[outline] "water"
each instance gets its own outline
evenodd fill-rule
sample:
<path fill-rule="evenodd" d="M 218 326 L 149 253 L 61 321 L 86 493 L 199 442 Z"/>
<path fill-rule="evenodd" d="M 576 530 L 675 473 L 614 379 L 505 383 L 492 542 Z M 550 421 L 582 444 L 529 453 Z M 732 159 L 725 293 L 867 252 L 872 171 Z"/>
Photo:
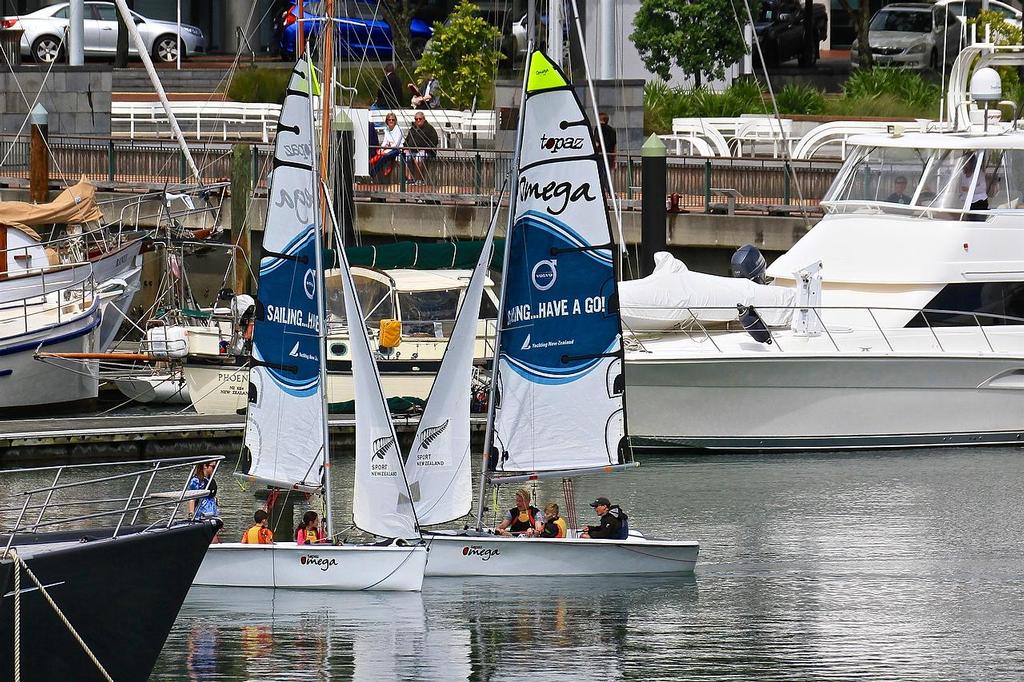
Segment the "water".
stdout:
<path fill-rule="evenodd" d="M 190 593 L 153 674 L 153 680 L 446 679 L 536 680 L 582 678 L 598 680 L 759 679 L 1020 679 L 1024 674 L 1022 535 L 1024 524 L 1024 458 L 1018 447 L 874 453 L 648 458 L 638 471 L 578 480 L 576 495 L 582 523 L 590 516 L 586 501 L 605 493 L 630 513 L 633 526 L 650 534 L 701 540 L 701 556 L 695 578 L 637 578 L 616 576 L 570 579 L 539 575 L 501 576 L 490 579 L 427 579 L 422 594 L 344 593 L 197 588 Z M 219 477 L 227 540 L 239 536 L 256 505 L 251 494 L 226 475 L 235 465 L 229 461 Z M 562 501 L 559 481 L 538 484 L 537 502 Z M 337 481 L 339 503 L 347 502 L 350 479 Z M 502 497 L 501 508 L 513 505 L 510 492 Z M 345 473 L 348 460 L 341 459 L 334 471 Z"/>

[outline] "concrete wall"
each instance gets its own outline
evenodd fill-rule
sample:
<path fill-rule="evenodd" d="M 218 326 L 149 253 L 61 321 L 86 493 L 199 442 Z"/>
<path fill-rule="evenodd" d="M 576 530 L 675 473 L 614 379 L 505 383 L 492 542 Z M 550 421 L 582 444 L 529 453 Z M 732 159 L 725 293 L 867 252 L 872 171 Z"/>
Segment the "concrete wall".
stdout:
<path fill-rule="evenodd" d="M 109 135 L 111 110 L 111 71 L 109 66 L 87 64 L 83 67 L 54 66 L 47 77 L 44 70 L 33 67 L 25 67 L 13 72 L 0 73 L 0 101 L 3 105 L 0 121 L 0 132 L 9 134 L 18 132 L 27 117 L 35 94 L 43 90 L 39 101 L 49 113 L 49 133 L 57 134 Z"/>

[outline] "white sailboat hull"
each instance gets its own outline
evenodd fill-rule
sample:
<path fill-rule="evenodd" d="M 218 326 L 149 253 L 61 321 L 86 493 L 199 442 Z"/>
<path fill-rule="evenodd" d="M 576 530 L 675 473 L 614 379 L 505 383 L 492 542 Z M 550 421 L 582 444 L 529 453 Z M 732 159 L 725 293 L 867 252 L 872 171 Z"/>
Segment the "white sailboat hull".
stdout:
<path fill-rule="evenodd" d="M 347 591 L 375 590 L 386 591 L 421 591 L 428 551 L 425 546 L 307 545 L 282 542 L 268 545 L 225 543 L 211 545 L 192 584 L 208 586 L 304 589 Z"/>
<path fill-rule="evenodd" d="M 140 403 L 161 404 L 180 404 L 187 405 L 191 403 L 187 386 L 180 375 L 160 374 L 156 375 L 113 380 L 120 392 L 128 398 Z"/>
<path fill-rule="evenodd" d="M 693 574 L 699 552 L 699 543 L 695 541 L 678 541 L 649 539 L 633 534 L 626 540 L 515 538 L 490 535 L 472 536 L 444 533 L 425 535 L 430 551 L 426 571 L 426 577 L 509 576 L 519 575 L 576 576 L 615 574 Z"/>

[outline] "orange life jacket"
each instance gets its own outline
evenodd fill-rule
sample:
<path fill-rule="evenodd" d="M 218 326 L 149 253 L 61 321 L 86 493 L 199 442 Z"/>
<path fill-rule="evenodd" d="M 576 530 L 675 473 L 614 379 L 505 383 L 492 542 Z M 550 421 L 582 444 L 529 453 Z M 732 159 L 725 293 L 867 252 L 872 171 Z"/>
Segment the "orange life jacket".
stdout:
<path fill-rule="evenodd" d="M 247 544 L 269 544 L 273 543 L 273 532 L 268 528 L 263 527 L 257 524 L 248 529 L 241 538 L 241 542 Z"/>

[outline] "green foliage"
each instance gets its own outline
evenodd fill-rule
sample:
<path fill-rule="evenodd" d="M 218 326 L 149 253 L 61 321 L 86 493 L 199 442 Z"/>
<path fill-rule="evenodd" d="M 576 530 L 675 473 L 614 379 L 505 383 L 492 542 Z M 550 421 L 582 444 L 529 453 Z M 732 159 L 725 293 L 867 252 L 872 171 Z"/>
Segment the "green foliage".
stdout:
<path fill-rule="evenodd" d="M 489 90 L 499 61 L 503 56 L 495 47 L 500 41 L 500 31 L 478 15 L 478 6 L 467 0 L 461 0 L 445 24 L 435 23 L 433 37 L 416 70 L 417 77 L 422 79 L 431 74 L 438 79 L 445 102 L 444 106 L 456 109 L 466 109 L 472 105 L 474 98 L 478 99 Z"/>
<path fill-rule="evenodd" d="M 811 86 L 795 84 L 789 84 L 776 94 L 776 101 L 780 114 L 816 115 L 822 113 L 825 108 L 825 96 L 821 91 Z"/>
<path fill-rule="evenodd" d="M 737 117 L 745 113 L 766 113 L 767 111 L 760 85 L 755 81 L 737 81 L 724 91 L 719 93 L 705 88 L 697 88 L 690 90 L 670 87 L 662 81 L 648 81 L 645 85 L 644 93 L 645 115 L 645 132 L 663 132 L 671 130 L 671 119 L 679 117 Z"/>
<path fill-rule="evenodd" d="M 906 116 L 925 111 L 932 117 L 936 116 L 941 95 L 940 86 L 926 81 L 919 73 L 901 69 L 892 69 L 877 68 L 866 70 L 855 70 L 845 84 L 843 88 L 845 99 L 868 101 L 888 95 L 904 101 L 907 106 Z"/>
<path fill-rule="evenodd" d="M 740 59 L 748 49 L 736 21 L 736 11 L 731 0 L 642 0 L 634 19 L 634 30 L 630 37 L 648 70 L 667 81 L 673 64 L 696 78 L 699 84 L 700 74 L 707 74 L 712 78 L 723 78 L 726 68 Z"/>
<path fill-rule="evenodd" d="M 285 96 L 285 91 L 291 72 L 291 68 L 265 68 L 251 67 L 237 70 L 232 79 L 227 92 L 228 98 L 234 101 L 241 102 L 282 103 Z"/>
<path fill-rule="evenodd" d="M 1020 45 L 1024 40 L 1024 36 L 1020 27 L 1010 22 L 999 12 L 990 10 L 981 12 L 968 22 L 977 26 L 977 34 L 980 40 L 984 39 L 986 26 L 988 27 L 992 43 L 999 45 Z M 1004 93 L 1016 92 L 1020 79 L 1018 70 L 1011 66 L 996 67 L 1000 75 Z"/>

